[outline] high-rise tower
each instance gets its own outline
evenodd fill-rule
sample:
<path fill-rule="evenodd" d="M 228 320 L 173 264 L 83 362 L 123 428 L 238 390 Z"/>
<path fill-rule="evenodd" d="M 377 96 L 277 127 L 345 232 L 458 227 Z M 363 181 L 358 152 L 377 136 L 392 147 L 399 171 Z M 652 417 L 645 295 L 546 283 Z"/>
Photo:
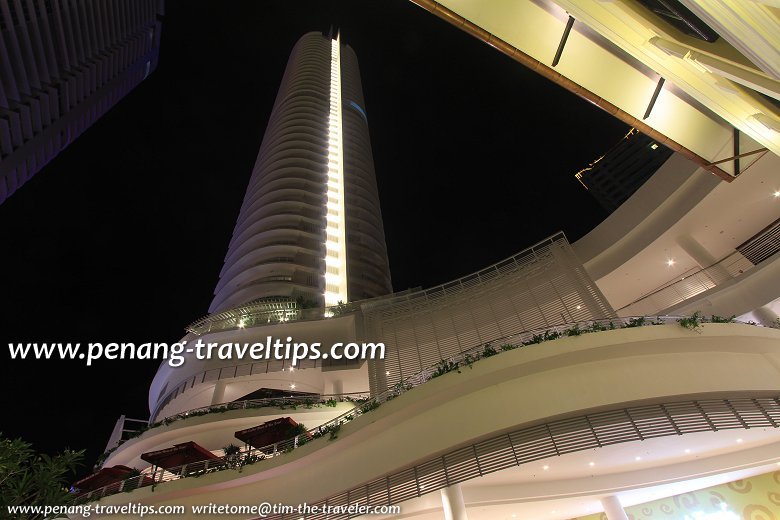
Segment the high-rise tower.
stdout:
<path fill-rule="evenodd" d="M 109 0 L 99 2 L 52 0 L 0 1 L 0 204 L 13 193 L 153 71 L 158 62 L 163 0 L 137 0 L 132 2 Z"/>
<path fill-rule="evenodd" d="M 377 296 L 391 292 L 390 276 L 357 59 L 351 48 L 319 33 L 308 33 L 297 42 L 290 56 L 232 237 L 210 312 L 218 312 L 243 304 L 269 298 L 304 299 L 322 306 Z"/>

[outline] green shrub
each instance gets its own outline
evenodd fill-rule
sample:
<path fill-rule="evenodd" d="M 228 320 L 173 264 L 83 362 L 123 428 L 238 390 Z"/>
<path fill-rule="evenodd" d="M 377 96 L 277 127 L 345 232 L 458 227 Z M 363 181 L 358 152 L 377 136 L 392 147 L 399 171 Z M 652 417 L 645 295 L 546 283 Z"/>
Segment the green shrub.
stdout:
<path fill-rule="evenodd" d="M 677 320 L 680 325 L 684 328 L 691 330 L 698 331 L 702 324 L 700 312 L 696 311 L 689 317 L 681 318 Z"/>
<path fill-rule="evenodd" d="M 493 356 L 499 353 L 497 351 L 491 344 L 486 344 L 483 349 L 482 356 L 484 358 Z"/>
<path fill-rule="evenodd" d="M 579 328 L 578 324 L 576 324 L 571 328 L 566 330 L 565 332 L 566 336 L 572 337 L 573 336 L 578 336 L 587 331 L 585 331 Z"/>
<path fill-rule="evenodd" d="M 644 326 L 647 322 L 647 319 L 644 317 L 640 317 L 636 318 L 630 318 L 627 323 L 624 324 L 623 328 L 631 328 Z"/>
<path fill-rule="evenodd" d="M 710 319 L 711 323 L 734 323 L 737 315 L 733 315 L 729 317 L 723 317 L 715 315 L 712 315 Z"/>
<path fill-rule="evenodd" d="M 361 413 L 366 413 L 374 410 L 378 408 L 381 404 L 376 401 L 371 401 L 364 404 L 360 407 Z"/>

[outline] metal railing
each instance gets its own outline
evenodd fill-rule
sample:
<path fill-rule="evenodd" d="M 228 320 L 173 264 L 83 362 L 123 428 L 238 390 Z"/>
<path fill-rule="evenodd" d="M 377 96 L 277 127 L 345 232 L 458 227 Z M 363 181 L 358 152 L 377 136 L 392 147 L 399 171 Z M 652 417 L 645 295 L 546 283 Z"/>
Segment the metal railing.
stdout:
<path fill-rule="evenodd" d="M 153 423 L 143 422 L 147 424 L 147 428 L 140 428 L 136 430 L 122 430 L 129 434 L 117 442 L 113 447 L 102 454 L 96 464 L 98 468 L 102 466 L 104 460 L 126 442 L 135 438 L 150 430 L 163 426 L 169 425 L 180 420 L 202 416 L 214 413 L 223 413 L 228 411 L 276 407 L 282 409 L 289 407 L 296 410 L 299 405 L 308 408 L 316 406 L 328 405 L 330 401 L 341 402 L 363 402 L 370 397 L 369 392 L 354 392 L 352 393 L 316 395 L 312 396 L 295 396 L 234 401 L 206 406 L 192 409 L 169 416 L 162 420 Z"/>
<path fill-rule="evenodd" d="M 331 400 L 338 402 L 366 401 L 369 397 L 368 392 L 354 392 L 342 394 L 327 394 L 312 396 L 297 396 L 243 400 L 217 404 L 193 409 L 170 416 L 155 424 L 166 425 L 176 421 L 198 416 L 206 415 L 210 413 L 219 413 L 234 410 L 273 407 L 281 408 L 302 406 L 307 407 L 326 404 Z"/>
<path fill-rule="evenodd" d="M 690 271 L 682 276 L 679 280 L 669 283 L 638 299 L 618 310 L 619 313 L 637 314 L 648 313 L 656 313 L 685 301 L 744 273 L 756 266 L 739 252 L 735 252 L 708 268 Z"/>
<path fill-rule="evenodd" d="M 780 218 L 749 240 L 741 245 L 736 247 L 736 250 L 743 254 L 749 260 L 754 264 L 757 265 L 772 256 L 780 250 Z"/>
<path fill-rule="evenodd" d="M 515 254 L 510 257 L 463 277 L 429 288 L 404 294 L 392 295 L 382 298 L 378 298 L 364 307 L 369 308 L 375 304 L 384 307 L 388 307 L 401 302 L 406 303 L 414 303 L 422 301 L 438 301 L 455 295 L 459 295 L 469 288 L 495 281 L 508 273 L 514 272 L 520 269 L 535 269 L 542 270 L 546 267 L 540 260 L 548 259 L 550 255 L 550 247 L 556 245 L 569 245 L 564 233 L 560 231 Z"/>
<path fill-rule="evenodd" d="M 359 404 L 331 420 L 294 437 L 259 448 L 243 449 L 237 454 L 229 457 L 222 456 L 220 460 L 208 460 L 168 469 L 147 468 L 138 476 L 91 491 L 80 496 L 80 500 L 87 501 L 94 500 L 119 492 L 133 490 L 137 488 L 228 469 L 240 469 L 244 466 L 291 451 L 315 438 L 337 431 L 341 426 L 378 407 L 383 403 L 393 399 L 447 372 L 502 352 L 559 338 L 624 328 L 670 324 L 676 324 L 685 317 L 678 316 L 630 317 L 594 320 L 533 330 L 497 339 L 489 344 L 481 344 L 429 367 L 389 389 Z"/>
<path fill-rule="evenodd" d="M 360 302 L 342 304 L 328 307 L 308 308 L 300 308 L 294 299 L 287 298 L 269 298 L 203 317 L 186 327 L 187 331 L 197 335 L 202 335 L 212 332 L 294 321 L 315 320 L 338 316 L 357 311 L 360 307 Z"/>
<path fill-rule="evenodd" d="M 203 370 L 181 381 L 157 403 L 150 417 L 150 422 L 156 422 L 160 411 L 174 399 L 188 389 L 200 384 L 219 380 L 268 372 L 269 365 L 279 372 L 284 371 L 288 366 L 292 367 L 290 360 L 273 360 L 271 361 L 256 361 L 224 367 Z M 304 359 L 298 362 L 295 368 L 299 370 L 310 368 L 316 368 L 322 365 L 321 360 Z"/>
<path fill-rule="evenodd" d="M 663 285 L 622 308 L 617 312 L 634 315 L 639 314 L 652 314 L 660 312 L 743 274 L 780 251 L 780 219 L 737 248 L 737 250 L 718 262 L 707 268 L 690 270 L 682 275 L 680 279 Z"/>
<path fill-rule="evenodd" d="M 281 408 L 302 406 L 306 407 L 324 405 L 331 399 L 337 402 L 349 402 L 366 400 L 369 396 L 369 392 L 355 392 L 351 393 L 315 395 L 307 396 L 293 396 L 244 400 L 221 403 L 192 409 L 169 416 L 162 420 L 152 423 L 131 419 L 125 419 L 134 421 L 143 422 L 147 427 L 134 430 L 122 430 L 132 436 L 122 439 L 122 443 L 132 439 L 144 432 L 163 425 L 167 425 L 180 420 L 215 413 L 220 413 L 228 411 L 246 409 L 254 409 L 270 407 L 276 407 Z"/>
<path fill-rule="evenodd" d="M 345 512 L 350 505 L 376 506 L 393 505 L 460 483 L 498 471 L 570 453 L 653 438 L 735 429 L 780 427 L 780 397 L 757 396 L 752 398 L 682 401 L 617 409 L 534 425 L 459 448 L 406 469 L 395 472 L 312 504 L 312 509 L 326 510 L 325 506 Z M 360 515 L 344 513 L 287 514 L 275 514 L 267 516 L 267 520 L 328 520 L 347 519 Z"/>

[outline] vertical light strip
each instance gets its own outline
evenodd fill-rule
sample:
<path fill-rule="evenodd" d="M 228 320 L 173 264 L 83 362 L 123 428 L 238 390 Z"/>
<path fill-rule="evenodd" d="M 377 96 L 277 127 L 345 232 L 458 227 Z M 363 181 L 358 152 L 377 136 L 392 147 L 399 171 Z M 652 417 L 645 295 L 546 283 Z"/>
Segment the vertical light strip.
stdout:
<path fill-rule="evenodd" d="M 337 305 L 339 301 L 347 303 L 347 275 L 345 221 L 345 202 L 343 160 L 341 88 L 340 43 L 339 34 L 331 43 L 330 108 L 328 122 L 328 155 L 326 237 L 326 273 L 325 306 Z"/>

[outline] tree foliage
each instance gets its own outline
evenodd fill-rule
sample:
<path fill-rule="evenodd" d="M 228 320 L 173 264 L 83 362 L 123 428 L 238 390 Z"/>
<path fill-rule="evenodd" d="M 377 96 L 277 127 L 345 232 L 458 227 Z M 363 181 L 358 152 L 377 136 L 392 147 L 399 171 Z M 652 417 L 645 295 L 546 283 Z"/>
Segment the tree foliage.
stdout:
<path fill-rule="evenodd" d="M 21 505 L 57 506 L 71 504 L 75 496 L 68 491 L 69 480 L 83 460 L 84 451 L 66 450 L 54 456 L 36 453 L 31 444 L 21 439 L 7 439 L 0 432 L 0 514 L 0 518 L 9 518 L 6 506 Z M 19 520 L 36 520 L 44 518 L 42 514 L 29 514 L 15 517 Z"/>

